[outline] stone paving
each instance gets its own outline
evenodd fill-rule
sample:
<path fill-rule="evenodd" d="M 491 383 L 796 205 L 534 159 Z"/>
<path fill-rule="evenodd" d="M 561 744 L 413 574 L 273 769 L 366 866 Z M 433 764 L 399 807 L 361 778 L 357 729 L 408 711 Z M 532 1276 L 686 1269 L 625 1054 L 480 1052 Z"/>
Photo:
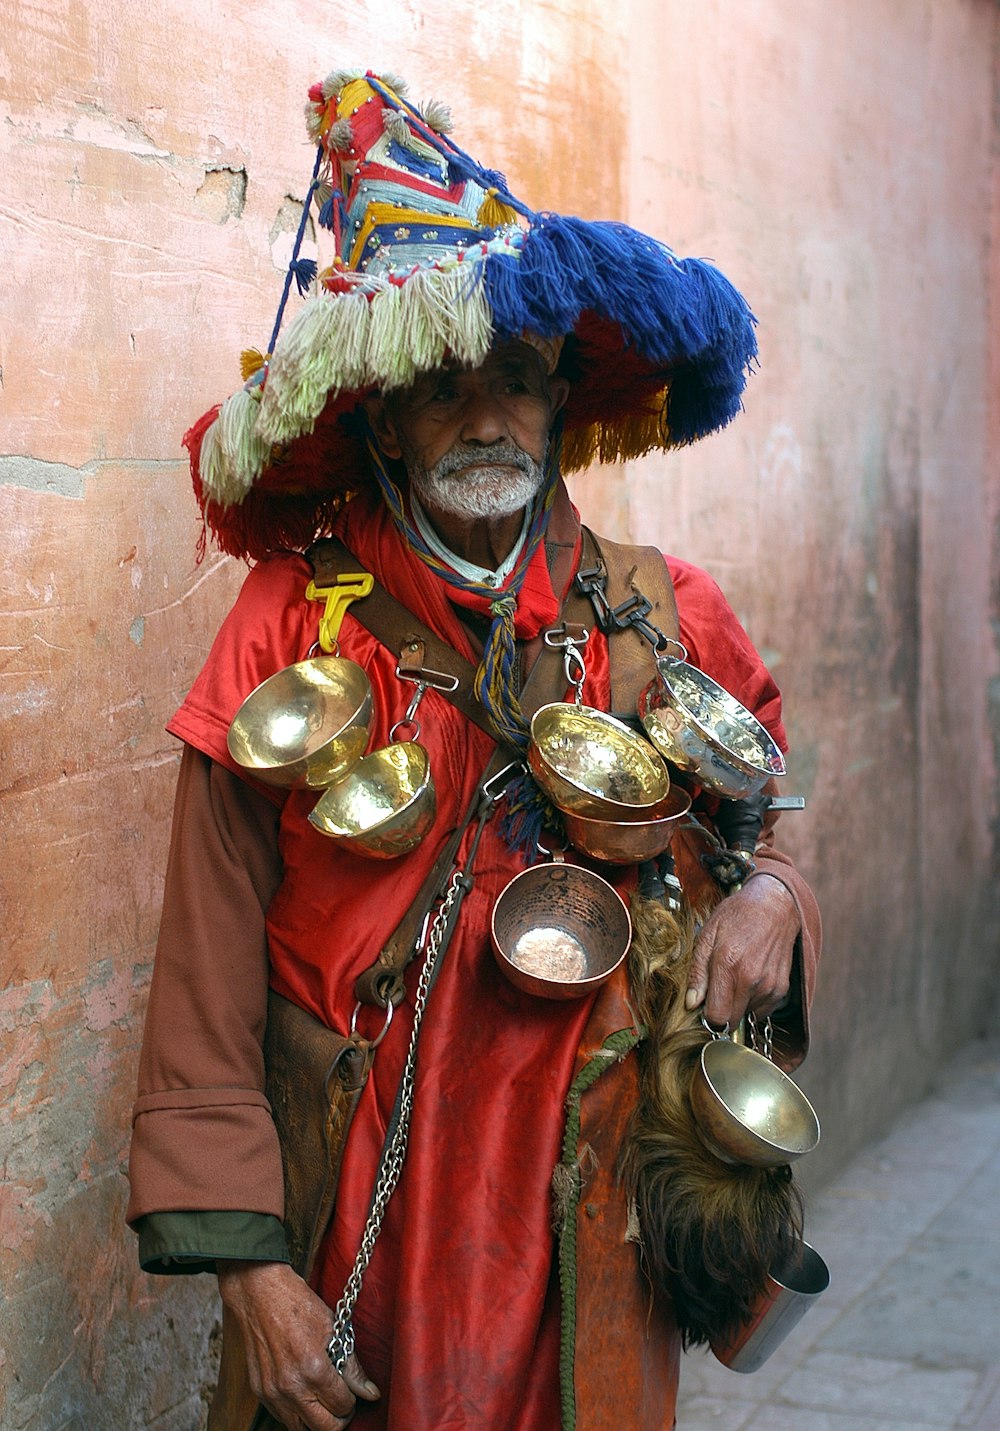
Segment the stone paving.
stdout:
<path fill-rule="evenodd" d="M 831 1284 L 765 1365 L 750 1375 L 733 1374 L 702 1350 L 683 1358 L 677 1431 L 1000 1431 L 1000 1042 L 970 1044 L 945 1071 L 927 1099 L 902 1114 L 884 1138 L 869 1147 L 806 1205 L 806 1237 L 831 1267 Z"/>

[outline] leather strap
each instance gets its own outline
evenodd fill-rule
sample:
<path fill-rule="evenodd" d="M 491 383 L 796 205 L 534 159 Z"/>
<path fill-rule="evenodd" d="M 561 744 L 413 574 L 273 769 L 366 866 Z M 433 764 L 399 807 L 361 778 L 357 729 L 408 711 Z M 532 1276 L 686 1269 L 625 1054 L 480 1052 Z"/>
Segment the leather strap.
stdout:
<path fill-rule="evenodd" d="M 438 692 L 494 740 L 498 738 L 474 692 L 475 667 L 374 580 L 370 594 L 352 603 L 351 614 L 406 667 L 407 660 L 456 678 L 456 690 Z M 450 833 L 408 910 L 371 965 L 356 978 L 355 995 L 362 1002 L 382 1007 L 403 997 L 403 974 L 414 953 L 418 931 L 432 906 L 478 806 L 482 784 L 507 763 L 521 758 L 509 747 L 499 742 L 474 798 L 459 825 Z M 641 570 L 642 592 L 653 604 L 651 615 L 664 634 L 676 636 L 677 620 L 673 590 L 663 557 L 656 549 L 624 546 L 597 537 L 583 528 L 581 562 L 588 567 L 600 560 L 607 572 L 609 601 L 616 606 L 638 590 L 634 579 Z M 634 713 L 639 692 L 650 677 L 650 649 L 636 630 L 621 631 L 609 650 L 615 654 L 611 664 L 612 707 Z M 530 666 L 519 697 L 523 712 L 529 718 L 541 705 L 562 699 L 566 687 L 560 655 L 538 639 L 529 646 Z M 588 599 L 570 583 L 575 543 L 554 542 L 547 548 L 554 590 L 565 590 L 559 618 L 568 624 L 587 625 L 593 618 Z M 331 536 L 316 543 L 306 552 L 317 586 L 333 586 L 340 572 L 361 570 L 358 560 L 341 540 Z"/>
<path fill-rule="evenodd" d="M 584 529 L 607 575 L 607 598 L 613 609 L 634 596 L 644 596 L 651 604 L 648 621 L 673 640 L 679 640 L 679 622 L 673 585 L 663 554 L 655 547 L 618 544 Z M 609 641 L 612 713 L 627 721 L 634 719 L 639 695 L 652 676 L 650 645 L 633 626 L 612 633 L 615 639 Z M 582 567 L 589 566 L 585 551 Z"/>
<path fill-rule="evenodd" d="M 369 595 L 352 603 L 351 614 L 405 666 L 407 658 L 457 679 L 457 689 L 438 692 L 496 741 L 496 735 L 474 693 L 475 667 L 374 581 Z M 402 975 L 413 954 L 421 925 L 436 900 L 445 876 L 455 860 L 462 839 L 479 805 L 482 784 L 507 763 L 521 758 L 509 747 L 499 742 L 468 811 L 446 840 L 408 910 L 371 965 L 355 981 L 355 996 L 362 1002 L 384 1008 L 388 1001 L 399 1002 L 404 994 Z M 541 704 L 561 698 L 565 684 L 559 654 L 539 643 L 538 653 L 520 696 L 522 707 L 528 716 Z M 333 585 L 341 572 L 361 569 L 358 560 L 340 539 L 332 536 L 317 543 L 306 552 L 318 586 Z M 563 554 L 566 548 L 559 546 L 556 553 Z"/>
<path fill-rule="evenodd" d="M 352 603 L 349 613 L 399 660 L 405 670 L 407 654 L 413 662 L 455 678 L 459 683 L 454 691 L 440 690 L 440 694 L 495 740 L 496 734 L 474 692 L 475 666 L 410 612 L 375 579 L 370 594 Z M 560 699 L 565 689 L 560 656 L 537 638 L 522 648 L 522 670 L 524 681 L 519 697 L 523 712 L 529 718 L 540 705 Z M 574 548 L 568 543 L 547 544 L 553 590 L 566 590 L 559 619 L 583 625 L 591 620 L 590 604 L 570 585 Z M 305 554 L 313 567 L 316 586 L 334 585 L 340 572 L 364 569 L 348 547 L 333 535 L 316 542 Z M 532 677 L 538 664 L 547 675 Z"/>
<path fill-rule="evenodd" d="M 462 819 L 446 840 L 414 899 L 400 922 L 384 944 L 375 961 L 355 979 L 355 996 L 360 1002 L 385 1008 L 390 1000 L 396 1005 L 404 998 L 403 973 L 415 953 L 417 937 L 423 922 L 433 906 L 448 872 L 455 860 L 463 837 L 479 806 L 483 784 L 501 769 L 508 758 L 512 760 L 518 758 L 505 747 L 498 745 Z"/>
<path fill-rule="evenodd" d="M 378 641 L 397 657 L 408 651 L 422 664 L 457 679 L 459 683 L 454 692 L 442 692 L 466 717 L 495 738 L 484 709 L 475 698 L 473 684 L 475 669 L 470 662 L 421 622 L 375 580 L 370 595 L 351 604 L 350 612 Z M 331 536 L 316 543 L 305 554 L 313 566 L 317 586 L 333 586 L 340 571 L 362 570 L 363 566 L 339 538 Z"/>

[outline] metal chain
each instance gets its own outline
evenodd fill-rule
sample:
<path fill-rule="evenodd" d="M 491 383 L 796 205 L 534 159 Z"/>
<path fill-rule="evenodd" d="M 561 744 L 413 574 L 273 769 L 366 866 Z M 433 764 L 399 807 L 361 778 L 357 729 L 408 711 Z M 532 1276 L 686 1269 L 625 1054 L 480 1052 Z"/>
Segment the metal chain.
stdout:
<path fill-rule="evenodd" d="M 412 1112 L 417 1044 L 421 1023 L 450 915 L 465 881 L 463 870 L 455 869 L 427 938 L 426 954 L 416 988 L 412 1031 L 400 1086 L 399 1115 L 391 1138 L 384 1151 L 368 1217 L 357 1256 L 343 1293 L 334 1310 L 333 1330 L 326 1349 L 336 1371 L 343 1376 L 347 1361 L 356 1348 L 352 1319 L 364 1276 L 370 1262 L 388 1203 L 399 1180 L 406 1156 L 410 1118 Z"/>
<path fill-rule="evenodd" d="M 747 1012 L 747 1024 L 750 1037 L 750 1045 L 752 1049 L 760 1053 L 769 1060 L 773 1062 L 773 1024 L 769 1015 L 759 1022 L 753 1010 Z M 758 1047 L 758 1034 L 760 1038 L 760 1047 Z"/>

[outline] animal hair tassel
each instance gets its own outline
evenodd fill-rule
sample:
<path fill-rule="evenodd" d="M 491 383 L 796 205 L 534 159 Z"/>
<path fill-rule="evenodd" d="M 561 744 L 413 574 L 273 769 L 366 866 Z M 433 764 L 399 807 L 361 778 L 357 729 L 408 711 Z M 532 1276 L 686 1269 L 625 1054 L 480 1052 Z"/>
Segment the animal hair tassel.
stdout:
<path fill-rule="evenodd" d="M 767 1286 L 769 1269 L 789 1254 L 801 1233 L 801 1201 L 788 1166 L 770 1169 L 724 1163 L 707 1150 L 698 1133 L 688 1092 L 707 1037 L 697 1014 L 685 1010 L 684 997 L 697 924 L 689 909 L 674 916 L 658 901 L 636 898 L 633 904 L 634 939 L 630 955 L 630 970 L 638 1012 L 649 1033 L 642 1048 L 639 1103 L 622 1150 L 620 1168 L 629 1195 L 635 1200 L 641 1232 L 642 1258 L 650 1276 L 671 1298 L 685 1347 L 728 1340 L 748 1319 Z"/>

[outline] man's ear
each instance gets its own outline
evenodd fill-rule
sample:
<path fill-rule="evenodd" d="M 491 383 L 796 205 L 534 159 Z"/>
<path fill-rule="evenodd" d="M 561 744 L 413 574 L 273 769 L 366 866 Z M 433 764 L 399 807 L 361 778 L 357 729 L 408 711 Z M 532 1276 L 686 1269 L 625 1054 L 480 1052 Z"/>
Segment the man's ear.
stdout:
<path fill-rule="evenodd" d="M 389 459 L 399 459 L 403 455 L 395 424 L 382 394 L 372 394 L 364 400 L 363 404 L 367 418 L 383 452 Z"/>
<path fill-rule="evenodd" d="M 570 390 L 570 382 L 566 378 L 555 375 L 548 379 L 549 395 L 553 419 L 566 403 Z"/>

